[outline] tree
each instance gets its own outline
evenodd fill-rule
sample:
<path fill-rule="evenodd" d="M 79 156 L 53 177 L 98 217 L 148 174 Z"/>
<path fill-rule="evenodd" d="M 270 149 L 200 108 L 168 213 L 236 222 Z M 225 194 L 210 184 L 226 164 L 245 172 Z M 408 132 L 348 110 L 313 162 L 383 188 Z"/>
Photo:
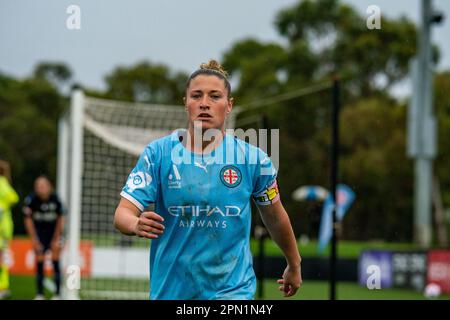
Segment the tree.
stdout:
<path fill-rule="evenodd" d="M 238 83 L 238 87 L 233 94 L 239 98 L 239 104 L 244 104 L 260 97 L 260 93 L 264 92 L 268 95 L 272 95 L 280 92 L 283 79 L 282 71 L 287 58 L 285 50 L 279 45 L 271 43 L 266 44 L 261 43 L 254 39 L 246 39 L 236 43 L 224 54 L 223 63 L 230 75 L 232 79 Z"/>
<path fill-rule="evenodd" d="M 0 156 L 11 163 L 13 184 L 22 199 L 32 190 L 34 178 L 41 174 L 46 174 L 54 180 L 56 175 L 57 122 L 66 105 L 63 98 L 55 87 L 45 79 L 39 78 L 32 78 L 19 81 L 0 74 Z M 14 218 L 18 233 L 23 232 L 22 216 L 19 205 L 14 208 Z"/>
<path fill-rule="evenodd" d="M 450 169 L 448 165 L 448 161 L 450 158 L 450 133 L 450 98 L 448 94 L 450 91 L 450 70 L 448 71 L 442 72 L 436 75 L 434 81 L 434 104 L 438 125 L 438 154 L 435 163 L 435 173 L 439 179 L 444 206 L 450 207 Z"/>
<path fill-rule="evenodd" d="M 409 71 L 409 62 L 416 52 L 416 26 L 406 18 L 394 19 L 382 18 L 382 30 L 367 30 L 366 17 L 359 14 L 355 9 L 336 0 L 305 0 L 276 14 L 275 25 L 280 35 L 287 40 L 287 44 L 264 43 L 251 39 L 239 41 L 224 53 L 224 63 L 240 81 L 235 93 L 238 105 L 246 106 L 256 100 L 264 100 L 270 97 L 331 80 L 332 75 L 338 74 L 341 79 L 344 110 L 341 120 L 344 155 L 340 163 L 342 167 L 340 181 L 353 185 L 357 194 L 357 200 L 346 219 L 345 237 L 356 239 L 366 239 L 370 237 L 409 240 L 411 236 L 411 229 L 408 223 L 412 210 L 412 165 L 405 155 L 405 108 L 389 95 L 391 87 L 404 79 Z M 252 112 L 268 114 L 270 127 L 280 129 L 280 161 L 279 180 L 288 212 L 296 215 L 299 204 L 291 201 L 290 195 L 295 188 L 307 184 L 319 184 L 329 189 L 331 90 L 325 90 L 308 95 L 271 104 Z M 302 215 L 291 220 L 301 219 L 308 226 Z M 297 233 L 306 231 L 301 224 Z M 394 197 L 395 201 L 384 200 Z"/>
<path fill-rule="evenodd" d="M 314 52 L 320 62 L 314 73 L 318 77 L 332 73 L 339 73 L 347 82 L 353 96 L 367 96 L 377 91 L 386 92 L 405 77 L 409 70 L 409 61 L 416 53 L 416 27 L 412 22 L 405 18 L 394 20 L 382 18 L 382 30 L 368 30 L 366 26 L 366 17 L 361 16 L 351 7 L 334 0 L 321 0 L 315 1 L 307 0 L 281 11 L 277 16 L 276 25 L 281 35 L 287 38 L 291 46 L 295 46 L 299 42 L 305 42 L 314 48 Z"/>
<path fill-rule="evenodd" d="M 68 66 L 63 63 L 51 62 L 42 62 L 35 67 L 33 74 L 35 78 L 40 79 L 44 79 L 58 89 L 62 93 L 66 87 L 70 86 L 70 81 L 72 78 L 72 71 Z"/>
<path fill-rule="evenodd" d="M 344 222 L 345 237 L 363 239 L 382 238 L 388 240 L 406 240 L 412 238 L 413 206 L 412 198 L 413 192 L 413 163 L 406 155 L 406 106 L 387 99 L 373 98 L 369 99 L 361 99 L 353 105 L 348 105 L 343 109 L 341 117 L 341 157 L 340 161 L 341 179 L 351 187 L 357 195 L 357 199 Z"/>
<path fill-rule="evenodd" d="M 160 64 L 153 64 L 149 62 L 142 62 L 127 68 L 123 67 L 119 67 L 112 71 L 105 79 L 107 84 L 106 97 L 113 99 L 147 103 L 174 104 L 182 104 L 181 98 L 184 94 L 185 86 L 187 79 L 187 75 L 180 73 L 172 73 L 167 66 Z"/>

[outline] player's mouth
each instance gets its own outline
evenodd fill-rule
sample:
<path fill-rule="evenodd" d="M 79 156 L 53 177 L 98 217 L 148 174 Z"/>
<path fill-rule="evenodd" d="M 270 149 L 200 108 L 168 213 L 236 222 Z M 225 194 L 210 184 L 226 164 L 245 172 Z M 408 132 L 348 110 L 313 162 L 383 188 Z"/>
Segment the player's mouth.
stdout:
<path fill-rule="evenodd" d="M 206 113 L 203 113 L 199 114 L 197 118 L 200 120 L 208 120 L 213 118 L 210 114 Z"/>

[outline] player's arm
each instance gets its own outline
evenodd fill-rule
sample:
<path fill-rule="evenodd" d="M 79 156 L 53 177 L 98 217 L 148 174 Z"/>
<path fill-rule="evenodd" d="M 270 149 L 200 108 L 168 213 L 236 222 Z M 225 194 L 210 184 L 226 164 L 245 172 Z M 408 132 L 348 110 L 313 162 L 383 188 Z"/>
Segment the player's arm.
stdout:
<path fill-rule="evenodd" d="M 24 218 L 24 222 L 25 228 L 32 241 L 33 247 L 35 250 L 40 251 L 41 247 L 40 241 L 37 235 L 33 220 L 32 221 L 31 212 L 30 214 L 26 214 Z M 23 211 L 31 210 L 30 208 L 26 207 Z"/>
<path fill-rule="evenodd" d="M 63 230 L 64 225 L 63 206 L 58 196 L 56 196 L 56 200 L 57 208 L 56 207 L 57 218 L 56 222 L 55 229 L 52 240 L 52 247 L 54 246 L 59 247 L 60 245 L 60 241 Z"/>
<path fill-rule="evenodd" d="M 143 212 L 130 201 L 122 197 L 116 209 L 114 217 L 114 226 L 122 233 L 126 235 L 135 235 L 151 239 L 159 238 L 157 236 L 162 234 L 164 230 L 164 226 L 161 224 L 164 220 L 161 216 L 154 212 L 148 211 Z"/>
<path fill-rule="evenodd" d="M 287 263 L 287 266 L 283 275 L 283 279 L 279 279 L 278 282 L 281 285 L 280 290 L 284 291 L 286 297 L 292 296 L 296 293 L 302 282 L 301 275 L 301 258 L 299 254 L 295 237 L 288 215 L 281 202 L 281 199 L 271 204 L 265 205 L 258 205 L 262 219 L 272 238 L 283 252 Z"/>
<path fill-rule="evenodd" d="M 63 228 L 64 220 L 63 216 L 61 215 L 59 215 L 57 219 L 54 234 L 52 240 L 53 243 L 55 244 L 59 244 L 59 240 L 60 240 Z"/>
<path fill-rule="evenodd" d="M 5 178 L 1 178 L 1 175 L 0 177 L 0 194 L 2 198 L 4 204 L 5 204 L 9 207 L 13 206 L 14 205 L 19 201 L 19 197 L 15 190 L 11 186 L 9 181 Z"/>

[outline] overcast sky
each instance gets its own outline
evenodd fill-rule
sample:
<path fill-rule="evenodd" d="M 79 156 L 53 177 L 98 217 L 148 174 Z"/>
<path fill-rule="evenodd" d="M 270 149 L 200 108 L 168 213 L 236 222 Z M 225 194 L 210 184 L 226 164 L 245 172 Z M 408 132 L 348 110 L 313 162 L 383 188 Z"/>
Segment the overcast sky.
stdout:
<path fill-rule="evenodd" d="M 93 88 L 102 89 L 104 86 L 103 77 L 118 65 L 131 65 L 143 59 L 166 64 L 176 71 L 192 72 L 200 63 L 212 58 L 220 59 L 222 55 L 235 41 L 248 37 L 254 37 L 263 41 L 283 41 L 278 35 L 273 24 L 276 13 L 281 9 L 295 4 L 298 0 L 229 0 L 225 1 L 209 0 L 132 0 L 128 1 L 110 0 L 0 0 L 0 71 L 16 77 L 28 76 L 39 61 L 59 61 L 67 63 L 73 70 L 76 81 Z M 353 5 L 364 15 L 368 6 L 374 4 L 380 7 L 382 15 L 392 18 L 404 15 L 419 23 L 420 0 L 343 0 Z M 450 69 L 450 0 L 434 0 L 434 6 L 444 12 L 447 18 L 444 23 L 433 28 L 433 42 L 439 45 L 442 54 L 439 70 Z M 70 4 L 78 5 L 81 10 L 81 30 L 69 30 L 66 26 L 67 15 L 66 10 Z"/>

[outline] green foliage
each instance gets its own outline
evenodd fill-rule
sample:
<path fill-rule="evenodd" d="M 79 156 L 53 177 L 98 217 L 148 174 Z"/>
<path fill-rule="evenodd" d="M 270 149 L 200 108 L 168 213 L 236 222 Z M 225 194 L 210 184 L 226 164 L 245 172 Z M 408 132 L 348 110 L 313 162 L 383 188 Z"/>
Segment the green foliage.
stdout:
<path fill-rule="evenodd" d="M 382 30 L 368 30 L 366 26 L 365 17 L 360 15 L 351 7 L 334 0 L 320 0 L 316 1 L 306 0 L 282 11 L 277 15 L 276 26 L 280 34 L 288 39 L 290 46 L 294 48 L 301 42 L 302 51 L 309 53 L 312 49 L 315 59 L 315 64 L 308 60 L 299 61 L 299 65 L 307 67 L 315 66 L 314 73 L 316 78 L 332 73 L 338 73 L 347 83 L 348 89 L 353 96 L 366 96 L 374 92 L 388 90 L 396 83 L 404 78 L 408 71 L 410 58 L 416 53 L 416 29 L 413 23 L 405 18 L 397 20 L 382 19 Z"/>
<path fill-rule="evenodd" d="M 279 92 L 281 83 L 278 72 L 281 71 L 286 60 L 286 55 L 283 48 L 276 44 L 263 44 L 253 39 L 246 39 L 237 43 L 229 50 L 224 55 L 223 63 L 232 77 L 237 78 L 239 82 L 239 87 L 233 91 L 233 95 L 240 98 L 238 104 L 242 104 L 251 99 L 252 100 L 260 96 L 261 91 L 271 96 Z"/>
<path fill-rule="evenodd" d="M 342 112 L 341 119 L 342 126 L 341 131 L 341 178 L 357 193 L 357 199 L 353 207 L 344 221 L 344 232 L 347 237 L 364 240 L 382 237 L 386 240 L 411 239 L 412 235 L 412 220 L 413 168 L 411 160 L 406 157 L 405 145 L 406 139 L 405 131 L 406 117 L 406 107 L 378 98 L 371 99 L 362 99 L 355 104 L 346 106 Z"/>
<path fill-rule="evenodd" d="M 57 63 L 45 62 L 40 64 L 35 68 L 34 73 L 34 77 L 38 78 L 45 79 L 49 82 L 56 84 L 70 80 L 72 76 L 72 72 L 68 66 L 63 63 Z"/>
<path fill-rule="evenodd" d="M 173 74 L 167 66 L 159 64 L 152 64 L 148 62 L 142 62 L 130 67 L 119 67 L 112 71 L 105 79 L 107 84 L 106 97 L 113 99 L 147 103 L 176 104 L 182 103 L 181 97 L 184 96 L 185 86 L 187 79 L 187 75 L 180 73 Z"/>
<path fill-rule="evenodd" d="M 438 150 L 439 150 L 435 165 L 435 173 L 439 180 L 443 201 L 446 208 L 450 207 L 450 172 L 448 162 L 450 158 L 450 98 L 449 94 L 450 90 L 450 70 L 436 75 L 434 83 L 434 101 L 435 111 L 438 123 Z"/>
<path fill-rule="evenodd" d="M 56 175 L 57 122 L 65 106 L 63 98 L 52 84 L 43 78 L 31 78 L 20 81 L 0 75 L 0 157 L 10 162 L 12 173 L 13 184 L 22 199 L 31 191 L 34 178 L 40 174 L 47 174 L 54 180 Z M 13 209 L 17 233 L 23 231 L 20 209 L 20 204 Z"/>
<path fill-rule="evenodd" d="M 255 40 L 246 40 L 236 43 L 224 56 L 225 65 L 239 75 L 241 81 L 236 91 L 237 101 L 243 105 L 274 95 L 270 90 L 270 84 L 261 85 L 258 79 L 272 79 L 277 95 L 320 82 L 329 81 L 334 74 L 340 75 L 342 92 L 341 137 L 340 182 L 348 184 L 356 193 L 356 200 L 345 219 L 342 237 L 346 239 L 371 239 L 376 238 L 401 241 L 410 241 L 412 236 L 412 186 L 413 172 L 412 161 L 406 157 L 406 106 L 398 103 L 390 95 L 389 91 L 393 85 L 404 79 L 408 74 L 409 62 L 416 50 L 416 26 L 405 18 L 394 20 L 383 18 L 381 30 L 367 30 L 366 18 L 351 7 L 334 0 L 305 0 L 278 13 L 274 22 L 278 31 L 287 41 L 287 46 L 278 46 L 279 54 L 271 58 L 268 48 L 277 47 L 277 43 L 261 43 Z M 293 202 L 290 197 L 293 191 L 302 185 L 314 184 L 329 188 L 330 172 L 330 147 L 331 91 L 329 90 L 273 104 L 251 113 L 261 112 L 268 116 L 270 128 L 280 128 L 280 159 L 279 180 L 284 204 L 290 214 L 297 235 L 304 233 L 316 237 L 318 225 L 311 223 L 319 213 L 309 210 L 310 204 Z M 269 65 L 263 61 L 272 61 Z"/>

